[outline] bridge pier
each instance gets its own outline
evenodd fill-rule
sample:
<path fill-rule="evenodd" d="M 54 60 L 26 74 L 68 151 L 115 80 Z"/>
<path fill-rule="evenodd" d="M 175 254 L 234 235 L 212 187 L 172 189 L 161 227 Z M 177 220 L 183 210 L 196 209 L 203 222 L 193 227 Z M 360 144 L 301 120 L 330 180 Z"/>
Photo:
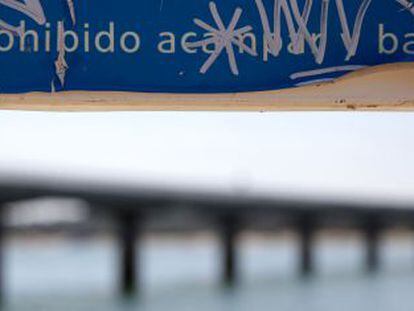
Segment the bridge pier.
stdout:
<path fill-rule="evenodd" d="M 239 227 L 237 217 L 227 216 L 221 219 L 221 237 L 222 259 L 222 281 L 225 286 L 235 286 L 237 279 L 237 264 L 238 260 L 237 255 L 237 239 L 239 231 Z"/>
<path fill-rule="evenodd" d="M 309 215 L 300 216 L 297 226 L 298 233 L 299 237 L 299 254 L 300 258 L 299 267 L 299 271 L 302 276 L 307 276 L 314 272 L 314 242 L 316 227 L 313 217 Z"/>
<path fill-rule="evenodd" d="M 137 243 L 138 239 L 137 236 L 140 223 L 136 214 L 132 212 L 120 212 L 117 217 L 119 236 L 119 248 L 120 253 L 119 266 L 120 289 L 122 294 L 127 295 L 133 294 L 137 289 L 138 284 L 137 253 Z"/>
<path fill-rule="evenodd" d="M 380 265 L 379 253 L 380 239 L 381 227 L 377 219 L 370 219 L 365 222 L 364 229 L 366 249 L 366 268 L 368 272 L 376 272 Z"/>

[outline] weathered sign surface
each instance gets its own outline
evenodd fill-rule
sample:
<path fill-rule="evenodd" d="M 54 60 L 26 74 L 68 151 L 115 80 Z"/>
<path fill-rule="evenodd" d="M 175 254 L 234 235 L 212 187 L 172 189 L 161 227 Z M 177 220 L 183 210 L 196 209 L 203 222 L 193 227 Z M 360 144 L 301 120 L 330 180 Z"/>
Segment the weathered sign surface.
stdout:
<path fill-rule="evenodd" d="M 414 61 L 414 2 L 407 0 L 199 0 L 119 0 L 0 0 L 0 94 L 11 94 L 33 92 L 87 91 L 110 91 L 194 93 L 238 92 L 272 90 L 329 81 L 342 75 L 374 65 Z"/>

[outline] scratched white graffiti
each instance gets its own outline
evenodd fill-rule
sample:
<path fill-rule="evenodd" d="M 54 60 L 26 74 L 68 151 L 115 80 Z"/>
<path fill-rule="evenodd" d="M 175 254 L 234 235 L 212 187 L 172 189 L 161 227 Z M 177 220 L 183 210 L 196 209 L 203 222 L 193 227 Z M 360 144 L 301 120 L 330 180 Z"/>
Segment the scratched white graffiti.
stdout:
<path fill-rule="evenodd" d="M 317 84 L 322 82 L 326 82 L 334 80 L 333 78 L 314 78 L 317 76 L 322 76 L 326 74 L 329 74 L 341 72 L 350 72 L 362 69 L 368 66 L 365 65 L 346 65 L 342 66 L 337 66 L 324 68 L 320 68 L 311 70 L 304 71 L 293 73 L 288 77 L 293 80 L 304 78 L 309 78 L 310 80 L 300 82 L 295 84 L 297 86 L 302 86 L 312 84 Z"/>
<path fill-rule="evenodd" d="M 268 47 L 270 54 L 276 57 L 280 54 L 283 45 L 282 32 L 282 15 L 284 16 L 287 25 L 292 48 L 294 54 L 303 54 L 305 41 L 309 46 L 317 64 L 322 64 L 325 58 L 328 40 L 328 14 L 330 6 L 330 0 L 321 0 L 320 17 L 320 29 L 318 33 L 312 33 L 308 26 L 311 11 L 314 4 L 313 0 L 306 0 L 301 12 L 297 0 L 274 0 L 273 15 L 273 30 L 271 27 L 269 17 L 262 0 L 254 0 L 259 13 L 264 35 L 264 44 Z M 224 49 L 227 53 L 231 70 L 233 74 L 237 75 L 238 71 L 236 59 L 233 49 L 232 44 L 243 45 L 243 49 L 253 56 L 257 56 L 256 51 L 245 45 L 240 38 L 242 34 L 249 32 L 251 28 L 242 27 L 243 33 L 240 30 L 235 30 L 235 25 L 226 29 L 224 26 L 215 4 L 211 1 L 210 6 L 210 10 L 219 29 L 215 29 L 199 19 L 195 19 L 194 22 L 203 29 L 212 34 L 212 38 L 193 43 L 188 43 L 188 47 L 198 47 L 213 43 L 215 44 L 215 50 L 199 71 L 204 74 L 217 59 Z M 342 31 L 341 38 L 346 50 L 345 61 L 349 61 L 356 53 L 359 45 L 363 22 L 372 0 L 362 0 L 357 13 L 353 26 L 351 30 L 345 8 L 342 0 L 334 0 L 336 5 Z M 242 9 L 238 8 L 233 17 L 236 24 L 241 16 Z"/>
<path fill-rule="evenodd" d="M 292 43 L 294 53 L 299 54 L 303 49 L 304 40 L 308 44 L 314 56 L 315 60 L 318 64 L 322 63 L 324 59 L 327 46 L 328 14 L 330 0 L 322 0 L 321 5 L 320 32 L 315 35 L 312 34 L 307 25 L 309 20 L 309 13 L 313 5 L 313 0 L 307 0 L 301 13 L 298 5 L 297 0 L 274 0 L 273 21 L 273 30 L 271 29 L 268 15 L 262 0 L 255 0 L 256 5 L 260 16 L 266 42 L 269 48 L 271 54 L 275 57 L 279 55 L 282 46 L 281 25 L 282 12 L 285 18 L 288 28 L 289 36 Z M 342 39 L 346 49 L 347 53 L 345 60 L 350 60 L 356 53 L 359 44 L 362 25 L 366 14 L 372 0 L 362 0 L 353 26 L 352 35 L 349 27 L 349 23 L 343 3 L 343 0 L 335 0 L 342 30 Z"/>
<path fill-rule="evenodd" d="M 292 79 L 297 79 L 307 77 L 312 77 L 317 75 L 321 75 L 329 73 L 341 72 L 346 71 L 353 71 L 361 69 L 366 67 L 366 65 L 346 65 L 344 66 L 338 66 L 319 69 L 315 69 L 307 71 L 299 72 L 290 75 L 291 80 Z"/>
<path fill-rule="evenodd" d="M 409 12 L 414 16 L 414 2 L 409 0 L 394 0 L 398 3 L 403 6 L 403 10 L 405 10 Z"/>
<path fill-rule="evenodd" d="M 0 5 L 4 5 L 10 8 L 18 11 L 24 14 L 32 19 L 40 25 L 44 25 L 46 23 L 46 19 L 43 8 L 39 1 L 40 0 L 25 0 L 21 1 L 13 0 L 0 0 Z M 4 29 L 9 31 L 16 35 L 22 35 L 22 30 L 21 26 L 14 26 L 0 19 L 0 29 Z"/>
<path fill-rule="evenodd" d="M 342 29 L 342 39 L 344 44 L 347 51 L 347 55 L 345 59 L 346 61 L 350 60 L 354 56 L 355 56 L 360 39 L 360 37 L 363 21 L 369 7 L 372 1 L 373 0 L 364 0 L 361 5 L 358 11 L 355 21 L 353 29 L 352 36 L 349 29 L 348 22 L 345 9 L 344 10 L 343 0 L 336 0 L 336 4 L 338 9 L 338 12 Z"/>
<path fill-rule="evenodd" d="M 293 47 L 293 51 L 296 55 L 303 49 L 305 36 L 305 32 L 301 30 L 295 31 L 294 22 L 289 10 L 288 2 L 284 1 L 276 1 L 274 5 L 274 15 L 273 34 L 268 21 L 267 13 L 261 0 L 255 2 L 258 9 L 264 31 L 266 43 L 274 56 L 278 56 L 282 48 L 281 29 L 281 13 L 284 13 Z M 308 23 L 313 2 L 313 0 L 306 0 L 301 17 L 305 25 Z"/>
<path fill-rule="evenodd" d="M 200 69 L 200 73 L 205 74 L 218 58 L 224 49 L 226 51 L 231 71 L 234 75 L 238 75 L 239 73 L 233 46 L 234 45 L 242 49 L 252 56 L 257 56 L 257 53 L 251 48 L 243 42 L 243 35 L 251 31 L 252 27 L 248 25 L 238 29 L 236 29 L 237 24 L 242 14 L 242 9 L 238 8 L 235 11 L 228 27 L 225 26 L 214 2 L 209 2 L 209 8 L 213 18 L 217 26 L 217 29 L 211 26 L 205 22 L 199 19 L 194 19 L 194 23 L 206 31 L 211 37 L 197 42 L 187 43 L 187 46 L 191 48 L 206 46 L 213 43 L 215 47 L 214 51 L 205 62 Z"/>

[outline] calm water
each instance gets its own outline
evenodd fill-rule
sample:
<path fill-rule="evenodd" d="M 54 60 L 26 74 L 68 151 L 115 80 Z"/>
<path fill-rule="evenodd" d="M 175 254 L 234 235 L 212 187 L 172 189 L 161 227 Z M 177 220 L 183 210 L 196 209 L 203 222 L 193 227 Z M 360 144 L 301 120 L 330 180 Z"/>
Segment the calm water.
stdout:
<path fill-rule="evenodd" d="M 213 237 L 203 236 L 190 239 L 170 238 L 166 239 L 150 238 L 143 243 L 141 266 L 142 285 L 140 299 L 125 300 L 118 296 L 116 289 L 116 244 L 107 239 L 89 239 L 85 241 L 67 239 L 41 240 L 22 239 L 9 241 L 5 251 L 6 261 L 6 310 L 197 310 L 316 310 L 364 310 L 414 310 L 414 244 L 409 236 L 385 239 L 382 249 L 382 271 L 376 275 L 367 275 L 363 269 L 363 247 L 356 237 L 335 239 L 321 239 L 317 246 L 317 271 L 314 277 L 304 280 L 296 275 L 296 248 L 291 238 L 268 238 L 248 237 L 242 240 L 240 253 L 241 283 L 235 290 L 222 289 L 219 284 L 219 268 L 217 260 L 220 254 Z"/>

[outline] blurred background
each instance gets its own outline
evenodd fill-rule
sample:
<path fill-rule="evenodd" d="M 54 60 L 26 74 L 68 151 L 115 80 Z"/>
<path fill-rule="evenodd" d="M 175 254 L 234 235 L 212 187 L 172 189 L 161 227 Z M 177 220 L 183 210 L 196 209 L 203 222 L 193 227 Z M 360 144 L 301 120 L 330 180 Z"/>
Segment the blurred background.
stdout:
<path fill-rule="evenodd" d="M 414 208 L 414 113 L 315 112 L 295 113 L 142 112 L 88 113 L 10 112 L 0 111 L 0 193 L 6 199 L 10 187 L 42 187 L 47 190 L 47 185 L 107 193 L 127 191 L 129 196 L 161 193 L 180 194 L 172 205 L 180 207 L 188 196 L 195 201 L 223 198 L 227 201 L 256 203 L 249 208 L 249 216 L 239 226 L 237 209 L 227 218 L 223 231 L 209 217 L 209 208 L 202 213 L 192 206 L 162 210 L 145 219 L 139 227 L 113 214 L 113 204 L 92 204 L 81 196 L 49 195 L 47 191 L 33 198 L 3 200 L 2 305 L 7 310 L 187 310 L 413 310 L 412 290 L 414 286 L 414 242 L 411 212 Z M 273 202 L 293 201 L 304 210 L 309 202 L 330 202 L 332 209 L 346 201 L 346 209 L 369 210 L 368 220 L 382 214 L 375 209 L 386 206 L 388 215 L 392 215 L 392 208 L 407 212 L 406 222 L 396 221 L 386 226 L 361 226 L 343 220 L 342 214 L 331 213 L 329 226 L 308 225 L 299 230 L 283 217 L 264 217 L 254 220 L 256 206 L 260 207 L 261 198 Z M 136 286 L 119 284 L 119 273 L 128 275 L 122 262 L 127 257 L 134 261 Z M 119 236 L 128 245 L 128 235 L 140 236 L 133 240 L 135 256 L 130 255 L 125 247 L 119 252 Z M 228 258 L 221 259 L 229 249 L 237 254 L 236 267 L 229 267 Z M 128 206 L 127 219 L 135 206 L 126 200 L 118 202 L 116 207 Z M 139 210 L 153 211 L 150 203 Z M 307 215 L 312 219 L 317 216 L 310 211 Z M 305 239 L 312 233 L 312 244 Z"/>

